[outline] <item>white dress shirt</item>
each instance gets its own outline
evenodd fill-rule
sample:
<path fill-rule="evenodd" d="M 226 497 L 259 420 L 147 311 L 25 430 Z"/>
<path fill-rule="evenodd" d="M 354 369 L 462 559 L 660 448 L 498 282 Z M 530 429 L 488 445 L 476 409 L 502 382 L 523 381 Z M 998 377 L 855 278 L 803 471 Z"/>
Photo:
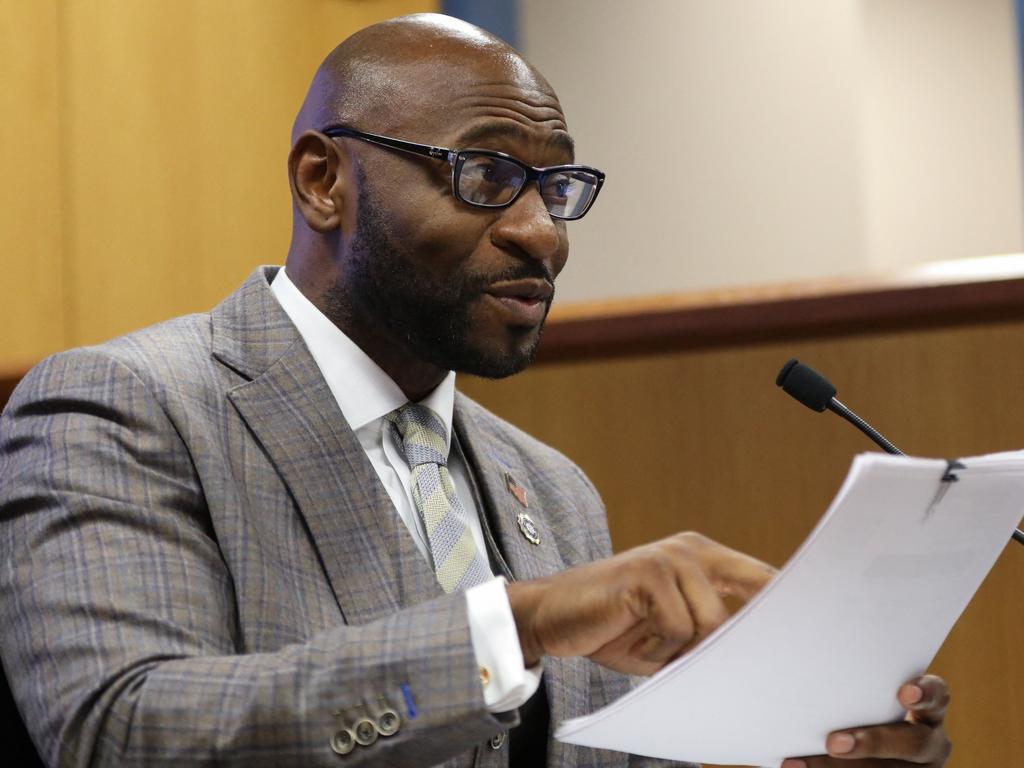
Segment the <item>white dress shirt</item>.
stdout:
<path fill-rule="evenodd" d="M 409 401 L 395 382 L 290 282 L 283 267 L 272 281 L 271 290 L 305 342 L 346 419 L 360 443 L 422 555 L 430 562 L 428 540 L 422 520 L 416 510 L 411 491 L 411 470 L 386 421 L 386 416 Z M 501 712 L 520 707 L 539 687 L 541 666 L 526 670 L 503 578 L 496 578 L 466 591 L 470 635 L 480 669 L 485 703 L 491 712 Z M 457 449 L 449 454 L 448 465 L 458 496 L 467 512 L 469 525 L 479 552 L 487 551 L 466 463 Z M 451 445 L 456 373 L 452 372 L 421 402 L 442 419 Z"/>

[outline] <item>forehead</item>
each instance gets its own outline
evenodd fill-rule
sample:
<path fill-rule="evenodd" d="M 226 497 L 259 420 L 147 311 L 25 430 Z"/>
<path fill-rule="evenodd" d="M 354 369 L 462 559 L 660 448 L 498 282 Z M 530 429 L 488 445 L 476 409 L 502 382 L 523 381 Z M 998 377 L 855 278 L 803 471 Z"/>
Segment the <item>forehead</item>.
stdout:
<path fill-rule="evenodd" d="M 415 70 L 409 84 L 415 107 L 403 114 L 401 128 L 407 136 L 412 130 L 427 143 L 442 143 L 459 148 L 497 143 L 506 148 L 524 145 L 537 149 L 554 150 L 572 156 L 573 145 L 560 103 L 548 84 L 517 57 L 508 55 L 491 57 L 471 62 L 440 61 L 437 66 Z"/>

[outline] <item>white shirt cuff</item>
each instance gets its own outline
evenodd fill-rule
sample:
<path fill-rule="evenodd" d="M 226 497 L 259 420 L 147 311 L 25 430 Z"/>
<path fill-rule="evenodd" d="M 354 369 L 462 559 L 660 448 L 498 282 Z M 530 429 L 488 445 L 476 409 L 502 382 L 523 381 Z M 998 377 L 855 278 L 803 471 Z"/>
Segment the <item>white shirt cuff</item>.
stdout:
<path fill-rule="evenodd" d="M 536 691 L 539 686 L 543 669 L 540 663 L 529 669 L 525 667 L 516 627 L 505 587 L 506 581 L 502 576 L 466 590 L 469 628 L 475 656 L 479 667 L 485 703 L 490 712 L 495 713 L 508 711 L 522 706 Z"/>

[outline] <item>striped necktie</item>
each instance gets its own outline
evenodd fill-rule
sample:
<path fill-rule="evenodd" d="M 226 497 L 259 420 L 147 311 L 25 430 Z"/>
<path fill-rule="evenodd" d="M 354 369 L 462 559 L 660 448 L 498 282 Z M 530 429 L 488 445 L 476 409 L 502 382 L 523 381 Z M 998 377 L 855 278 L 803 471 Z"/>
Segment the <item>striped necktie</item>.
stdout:
<path fill-rule="evenodd" d="M 396 437 L 401 444 L 411 471 L 412 493 L 416 508 L 426 529 L 433 566 L 439 583 L 446 593 L 460 591 L 484 582 L 492 577 L 486 558 L 477 550 L 472 532 L 467 523 L 467 513 L 458 498 L 447 466 L 447 432 L 442 420 L 426 406 L 410 403 L 387 415 Z"/>

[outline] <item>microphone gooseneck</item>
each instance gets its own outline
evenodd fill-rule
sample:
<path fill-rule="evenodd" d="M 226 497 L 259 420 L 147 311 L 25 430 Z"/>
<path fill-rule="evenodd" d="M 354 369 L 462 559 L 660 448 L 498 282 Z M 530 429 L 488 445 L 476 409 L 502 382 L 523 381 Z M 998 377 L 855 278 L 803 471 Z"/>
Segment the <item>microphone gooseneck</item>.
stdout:
<path fill-rule="evenodd" d="M 898 455 L 905 455 L 900 450 L 864 420 L 836 399 L 836 388 L 828 379 L 812 368 L 800 362 L 795 358 L 790 358 L 782 368 L 776 379 L 776 384 L 786 392 L 807 407 L 819 413 L 829 409 L 852 424 L 888 453 Z"/>
<path fill-rule="evenodd" d="M 898 455 L 906 455 L 869 424 L 843 404 L 835 397 L 837 390 L 827 378 L 808 366 L 799 362 L 796 358 L 790 358 L 781 369 L 776 379 L 776 385 L 807 407 L 819 413 L 829 409 L 852 424 L 888 453 Z M 1016 528 L 1011 537 L 1024 546 L 1024 532 Z"/>
<path fill-rule="evenodd" d="M 833 397 L 827 406 L 829 410 L 839 415 L 861 431 L 888 453 L 896 455 L 906 455 L 869 424 L 834 397 Z"/>

